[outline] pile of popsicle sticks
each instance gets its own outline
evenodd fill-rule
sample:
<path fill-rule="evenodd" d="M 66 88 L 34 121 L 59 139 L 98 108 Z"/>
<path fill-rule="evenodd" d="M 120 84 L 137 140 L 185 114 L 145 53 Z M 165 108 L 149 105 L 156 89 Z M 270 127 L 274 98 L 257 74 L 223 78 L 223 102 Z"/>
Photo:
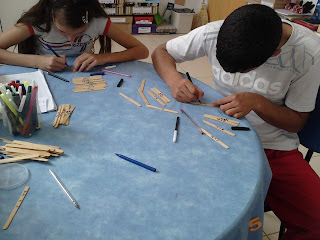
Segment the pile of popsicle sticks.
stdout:
<path fill-rule="evenodd" d="M 47 162 L 49 157 L 53 156 L 54 157 L 58 157 L 64 154 L 64 151 L 57 146 L 54 146 L 39 144 L 32 143 L 24 141 L 18 141 L 16 140 L 12 141 L 2 138 L 0 138 L 3 142 L 7 143 L 3 146 L 0 146 L 0 150 L 2 154 L 4 154 L 10 158 L 0 160 L 0 164 L 7 163 L 15 162 L 25 160 L 31 160 L 42 161 Z"/>
<path fill-rule="evenodd" d="M 172 101 L 169 99 L 162 93 L 156 88 L 151 88 L 151 90 L 155 93 L 153 93 L 150 91 L 148 91 L 149 95 L 153 97 L 158 103 L 162 105 L 162 109 L 161 107 L 154 106 L 149 104 L 149 103 L 143 92 L 144 91 L 145 81 L 146 80 L 143 80 L 140 88 L 138 88 L 138 92 L 139 92 L 142 98 L 146 105 L 146 107 L 153 108 L 159 110 L 173 113 L 178 114 L 178 112 L 176 111 L 164 108 L 167 105 L 164 103 L 169 103 Z M 130 98 L 122 93 L 119 93 L 121 96 L 125 98 L 139 107 L 143 106 L 142 105 Z"/>
<path fill-rule="evenodd" d="M 57 128 L 60 124 L 63 125 L 69 125 L 69 122 L 70 116 L 74 110 L 75 108 L 75 106 L 72 106 L 68 104 L 64 104 L 60 106 L 59 106 L 53 125 L 53 127 Z"/>
<path fill-rule="evenodd" d="M 86 77 L 73 78 L 72 81 L 75 85 L 75 89 L 73 89 L 73 92 L 83 92 L 92 91 L 105 90 L 107 86 L 107 85 L 106 81 L 103 80 L 102 75 L 98 75 L 94 76 Z"/>

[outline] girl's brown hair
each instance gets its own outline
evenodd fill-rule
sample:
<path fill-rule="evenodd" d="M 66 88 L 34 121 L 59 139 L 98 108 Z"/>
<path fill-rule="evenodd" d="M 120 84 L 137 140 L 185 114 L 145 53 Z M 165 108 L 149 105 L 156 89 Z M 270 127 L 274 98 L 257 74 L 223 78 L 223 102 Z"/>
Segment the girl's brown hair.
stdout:
<path fill-rule="evenodd" d="M 49 32 L 54 18 L 58 17 L 61 23 L 73 28 L 78 28 L 84 25 L 83 17 L 87 15 L 89 23 L 92 18 L 104 17 L 108 17 L 98 1 L 99 0 L 40 0 L 37 4 L 33 6 L 30 10 L 23 14 L 23 16 L 16 22 L 30 25 L 37 28 L 40 31 L 45 32 Z M 35 43 L 37 37 L 33 36 L 18 44 L 18 49 L 19 53 L 35 54 Z M 100 49 L 99 53 L 111 52 L 111 39 L 105 36 L 99 36 L 100 45 Z"/>

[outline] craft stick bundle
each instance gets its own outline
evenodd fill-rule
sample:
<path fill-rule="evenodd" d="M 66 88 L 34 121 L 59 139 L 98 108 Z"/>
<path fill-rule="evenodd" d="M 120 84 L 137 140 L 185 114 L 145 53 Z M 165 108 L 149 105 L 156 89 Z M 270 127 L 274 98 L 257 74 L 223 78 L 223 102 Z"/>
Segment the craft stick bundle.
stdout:
<path fill-rule="evenodd" d="M 73 92 L 83 92 L 92 91 L 105 90 L 107 86 L 107 85 L 106 81 L 103 80 L 102 75 L 98 75 L 94 76 L 86 77 L 73 78 L 72 81 L 75 85 L 75 89 L 73 89 Z"/>
<path fill-rule="evenodd" d="M 0 150 L 2 154 L 4 154 L 10 158 L 0 160 L 0 164 L 15 162 L 25 160 L 31 160 L 42 161 L 47 162 L 49 157 L 57 157 L 64 154 L 64 151 L 57 146 L 53 146 L 40 144 L 30 143 L 30 142 L 14 140 L 15 141 L 10 141 L 6 139 L 0 138 L 3 142 L 7 143 L 3 146 L 0 146 Z"/>
<path fill-rule="evenodd" d="M 60 125 L 69 125 L 70 117 L 75 108 L 75 106 L 72 106 L 68 104 L 64 104 L 60 106 L 59 106 L 53 125 L 53 127 L 57 128 Z"/>
<path fill-rule="evenodd" d="M 38 109 L 39 109 L 37 100 L 38 88 L 33 82 L 29 84 L 28 82 L 21 83 L 17 80 L 6 84 L 0 84 L 0 105 L 2 105 L 2 109 L 3 121 L 4 125 L 9 129 L 10 133 L 14 135 L 21 134 L 26 137 L 28 137 L 32 135 L 35 129 L 40 128 L 40 121 L 39 117 L 41 113 Z"/>

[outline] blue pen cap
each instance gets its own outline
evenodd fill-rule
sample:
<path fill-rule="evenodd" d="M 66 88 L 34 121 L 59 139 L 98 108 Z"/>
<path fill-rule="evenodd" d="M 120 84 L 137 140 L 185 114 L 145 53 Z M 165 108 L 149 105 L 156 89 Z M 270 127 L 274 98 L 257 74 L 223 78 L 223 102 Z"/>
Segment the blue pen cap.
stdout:
<path fill-rule="evenodd" d="M 91 73 L 90 76 L 101 75 L 105 75 L 105 72 L 99 72 L 95 73 Z"/>

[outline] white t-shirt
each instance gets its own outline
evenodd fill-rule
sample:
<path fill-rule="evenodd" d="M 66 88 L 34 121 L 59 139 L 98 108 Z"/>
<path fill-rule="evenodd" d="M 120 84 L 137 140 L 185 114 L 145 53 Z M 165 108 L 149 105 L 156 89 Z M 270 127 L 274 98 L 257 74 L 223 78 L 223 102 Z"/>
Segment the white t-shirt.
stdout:
<path fill-rule="evenodd" d="M 51 29 L 48 33 L 39 31 L 35 26 L 29 27 L 31 34 L 37 36 L 36 47 L 36 53 L 40 55 L 47 55 L 54 54 L 47 48 L 46 44 L 50 45 L 55 52 L 60 55 L 73 56 L 78 56 L 85 52 L 92 52 L 93 44 L 94 40 L 100 35 L 107 36 L 108 30 L 111 22 L 110 19 L 101 17 L 103 18 L 93 18 L 89 23 L 88 29 L 75 39 L 74 42 L 70 42 L 67 38 L 61 35 L 56 28 L 54 24 L 52 24 Z"/>
<path fill-rule="evenodd" d="M 310 30 L 300 25 L 284 21 L 292 26 L 293 30 L 291 36 L 281 49 L 281 53 L 274 57 L 269 58 L 263 65 L 247 73 L 228 73 L 223 70 L 216 57 L 216 46 L 218 33 L 223 21 L 212 22 L 195 29 L 188 34 L 169 41 L 166 45 L 168 53 L 178 62 L 188 61 L 205 56 L 207 56 L 212 66 L 213 74 L 213 88 L 219 92 L 226 96 L 240 92 L 253 92 L 261 95 L 273 102 L 279 105 L 284 105 L 293 110 L 299 112 L 309 112 L 313 110 L 315 106 L 315 102 L 320 82 L 320 38 Z M 284 150 L 292 150 L 297 148 L 299 144 L 298 134 L 285 131 L 269 124 L 259 117 L 255 112 L 251 111 L 246 117 L 250 123 L 256 130 L 265 149 Z"/>

